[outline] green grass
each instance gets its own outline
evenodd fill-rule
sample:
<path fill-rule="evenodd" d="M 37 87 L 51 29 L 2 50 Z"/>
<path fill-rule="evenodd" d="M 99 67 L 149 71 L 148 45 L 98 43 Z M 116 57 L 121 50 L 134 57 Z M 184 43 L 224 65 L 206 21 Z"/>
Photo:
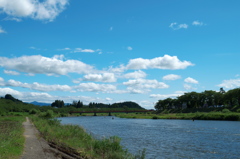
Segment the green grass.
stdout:
<path fill-rule="evenodd" d="M 78 126 L 74 125 L 61 125 L 59 121 L 55 119 L 46 119 L 35 116 L 30 116 L 31 119 L 44 138 L 49 142 L 65 148 L 72 151 L 71 153 L 75 153 L 84 158 L 93 159 L 122 159 L 135 158 L 139 158 L 138 156 L 134 156 L 128 153 L 120 144 L 120 138 L 116 137 L 105 138 L 100 140 L 94 138 L 89 134 L 82 128 Z"/>
<path fill-rule="evenodd" d="M 187 113 L 173 113 L 163 114 L 165 113 L 157 114 L 133 114 L 135 113 L 127 114 L 119 114 L 116 116 L 123 118 L 130 118 L 135 119 L 133 118 L 142 119 L 192 119 L 192 118 L 200 120 L 221 120 L 236 121 L 240 121 L 240 113 L 233 112 L 225 110 L 221 111 L 223 112 L 205 112 Z"/>
<path fill-rule="evenodd" d="M 0 158 L 3 159 L 17 159 L 22 153 L 23 152 L 25 139 L 23 135 L 24 129 L 22 125 L 22 123 L 25 119 L 25 117 L 21 116 L 9 116 L 7 117 L 0 117 Z"/>

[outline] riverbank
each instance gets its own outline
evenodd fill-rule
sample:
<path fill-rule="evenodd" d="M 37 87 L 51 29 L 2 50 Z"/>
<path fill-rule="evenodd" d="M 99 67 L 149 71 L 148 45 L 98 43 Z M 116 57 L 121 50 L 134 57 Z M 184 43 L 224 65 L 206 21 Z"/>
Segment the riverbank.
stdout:
<path fill-rule="evenodd" d="M 65 153 L 73 155 L 77 158 L 96 159 L 100 158 L 103 159 L 137 159 L 144 158 L 143 156 L 135 155 L 135 156 L 131 154 L 120 145 L 120 141 L 121 139 L 115 136 L 107 138 L 104 138 L 100 140 L 94 138 L 89 134 L 82 128 L 78 126 L 74 125 L 63 125 L 56 119 L 48 119 L 40 118 L 36 116 L 30 116 L 31 120 L 40 132 L 42 137 L 46 139 L 50 144 L 60 149 Z"/>
<path fill-rule="evenodd" d="M 117 114 L 115 115 L 121 118 L 131 118 L 136 119 L 134 118 L 141 119 L 186 119 L 190 120 L 194 119 L 199 120 L 217 120 L 236 121 L 240 121 L 240 113 L 234 112 L 198 112 L 194 113 L 165 113 L 147 114 L 139 114 L 134 113 L 130 114 Z"/>

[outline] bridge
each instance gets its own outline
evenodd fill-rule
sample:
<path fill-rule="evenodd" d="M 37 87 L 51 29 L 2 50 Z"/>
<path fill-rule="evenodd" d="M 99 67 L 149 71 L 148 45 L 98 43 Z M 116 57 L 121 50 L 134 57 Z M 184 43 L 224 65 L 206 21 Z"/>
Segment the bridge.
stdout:
<path fill-rule="evenodd" d="M 94 113 L 94 116 L 97 116 L 97 113 L 108 113 L 109 116 L 112 116 L 111 113 L 130 113 L 145 112 L 152 112 L 155 110 L 107 110 L 103 111 L 99 110 L 97 111 L 91 110 L 93 111 L 72 111 L 68 112 L 71 114 L 78 113 L 81 115 L 83 113 Z"/>

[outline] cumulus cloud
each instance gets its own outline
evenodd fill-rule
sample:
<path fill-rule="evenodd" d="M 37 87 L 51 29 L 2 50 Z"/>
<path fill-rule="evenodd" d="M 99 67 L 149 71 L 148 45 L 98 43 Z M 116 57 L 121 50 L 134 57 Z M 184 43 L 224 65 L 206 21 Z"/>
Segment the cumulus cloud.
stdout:
<path fill-rule="evenodd" d="M 11 88 L 0 88 L 0 96 L 5 96 L 6 94 L 10 94 L 14 97 L 24 101 L 25 102 L 30 102 L 34 101 L 45 102 L 50 103 L 57 99 L 57 97 L 55 96 L 53 96 L 47 93 L 31 92 L 22 92 L 15 90 Z"/>
<path fill-rule="evenodd" d="M 42 1 L 38 0 L 1 0 L 0 3 L 0 11 L 1 11 L 10 16 L 16 18 L 14 17 L 19 18 L 28 17 L 34 19 L 51 21 L 55 19 L 66 7 L 66 4 L 67 6 L 69 0 L 46 0 Z"/>
<path fill-rule="evenodd" d="M 6 94 L 10 94 L 19 98 L 21 98 L 23 96 L 21 92 L 15 90 L 10 88 L 0 88 L 0 96 L 5 96 Z"/>
<path fill-rule="evenodd" d="M 5 85 L 4 80 L 4 79 L 0 77 L 0 86 L 4 86 Z"/>
<path fill-rule="evenodd" d="M 89 49 L 76 48 L 74 51 L 75 52 L 80 52 L 93 53 L 95 52 L 95 50 Z"/>
<path fill-rule="evenodd" d="M 162 82 L 158 82 L 157 80 L 138 79 L 133 79 L 135 80 L 130 80 L 126 82 L 123 82 L 123 85 L 127 86 L 128 88 L 126 89 L 130 90 L 131 93 L 145 93 L 151 89 L 164 89 L 169 87 L 168 85 Z"/>
<path fill-rule="evenodd" d="M 110 66 L 108 70 L 109 72 L 116 73 L 121 73 L 125 71 L 126 69 L 126 68 L 123 64 L 119 65 L 121 66 L 115 67 Z"/>
<path fill-rule="evenodd" d="M 186 24 L 179 24 L 175 22 L 173 23 L 172 23 L 168 26 L 174 30 L 185 29 L 189 28 L 188 27 L 188 25 Z"/>
<path fill-rule="evenodd" d="M 184 82 L 189 83 L 197 84 L 200 83 L 196 80 L 190 77 L 189 77 L 185 79 Z"/>
<path fill-rule="evenodd" d="M 80 85 L 74 87 L 74 89 L 76 89 L 78 91 L 82 92 L 86 91 L 91 92 L 99 92 L 110 93 L 116 90 L 116 86 L 108 84 L 104 84 L 88 83 L 83 83 L 79 84 Z"/>
<path fill-rule="evenodd" d="M 127 89 L 129 93 L 136 94 L 143 94 L 150 91 L 151 90 L 145 90 L 147 89 L 144 90 L 139 88 L 129 87 Z"/>
<path fill-rule="evenodd" d="M 165 55 L 163 57 L 159 57 L 151 59 L 145 59 L 141 58 L 131 59 L 126 67 L 128 69 L 155 69 L 169 69 L 171 70 L 184 69 L 189 66 L 191 66 L 195 65 L 188 61 L 180 61 L 177 56 L 173 56 Z"/>
<path fill-rule="evenodd" d="M 60 99 L 64 101 L 66 103 L 71 103 L 72 101 L 81 100 L 82 102 L 87 104 L 93 101 L 95 101 L 99 103 L 108 103 L 113 100 L 112 99 L 107 97 L 107 98 L 92 97 L 86 96 L 57 96 L 51 95 L 47 93 L 41 92 L 20 92 L 16 90 L 9 88 L 0 88 L 0 96 L 5 96 L 6 94 L 10 94 L 14 97 L 19 99 L 25 102 L 30 102 L 35 101 L 47 103 L 51 103 L 55 101 L 56 99 Z"/>
<path fill-rule="evenodd" d="M 102 54 L 102 50 L 100 49 L 92 50 L 94 49 L 84 49 L 80 48 L 76 48 L 72 51 L 75 53 L 81 52 L 86 53 L 95 53 L 95 52 L 99 54 Z M 66 49 L 71 50 L 69 48 L 65 48 L 66 51 Z"/>
<path fill-rule="evenodd" d="M 147 74 L 144 72 L 140 70 L 137 71 L 125 74 L 123 77 L 126 78 L 130 79 L 128 78 L 134 79 L 145 78 Z"/>
<path fill-rule="evenodd" d="M 6 33 L 6 32 L 0 25 L 0 35 L 2 33 Z"/>
<path fill-rule="evenodd" d="M 116 86 L 115 85 L 105 84 L 87 83 L 81 83 L 78 85 L 71 86 L 67 85 L 62 85 L 56 84 L 52 85 L 37 83 L 39 82 L 27 83 L 22 83 L 22 82 L 11 79 L 7 81 L 4 81 L 4 79 L 0 77 L 0 86 L 11 87 L 17 87 L 26 88 L 31 90 L 35 90 L 43 92 L 60 91 L 67 92 L 65 91 L 72 92 L 78 92 L 76 91 L 83 92 L 95 92 L 114 93 L 123 93 L 127 92 L 117 90 Z"/>
<path fill-rule="evenodd" d="M 64 56 L 62 55 L 58 55 L 51 58 L 40 56 L 42 55 L 33 55 L 31 56 L 25 56 L 14 58 L 0 57 L 0 66 L 5 68 L 8 69 L 16 70 L 20 72 L 23 72 L 33 74 L 37 74 L 58 75 L 66 75 L 69 73 L 74 73 L 83 74 L 81 73 L 87 74 L 88 72 L 93 70 L 93 67 L 82 62 L 77 60 L 67 60 L 65 61 L 63 60 Z"/>
<path fill-rule="evenodd" d="M 4 86 L 18 87 L 27 88 L 32 90 L 43 91 L 41 92 L 57 91 L 70 91 L 73 89 L 69 86 L 67 85 L 53 85 L 41 84 L 37 82 L 32 83 L 32 84 L 27 83 L 23 83 L 19 81 L 16 81 L 11 79 L 6 82 L 5 82 Z"/>
<path fill-rule="evenodd" d="M 165 76 L 164 75 L 163 80 L 176 80 L 181 78 L 181 76 L 173 74 L 170 74 Z"/>
<path fill-rule="evenodd" d="M 185 90 L 194 90 L 197 89 L 192 86 L 193 85 L 188 84 L 184 84 L 184 86 L 183 86 Z"/>
<path fill-rule="evenodd" d="M 116 82 L 117 79 L 116 79 L 114 74 L 112 73 L 104 73 L 102 74 L 91 74 L 85 75 L 83 79 L 81 80 L 86 81 L 102 82 Z"/>
<path fill-rule="evenodd" d="M 169 98 L 175 98 L 184 94 L 185 93 L 180 92 L 182 93 L 176 92 L 172 94 L 150 94 L 150 98 L 164 99 Z"/>
<path fill-rule="evenodd" d="M 4 73 L 10 75 L 19 75 L 21 73 L 14 71 L 8 70 L 4 70 Z"/>
<path fill-rule="evenodd" d="M 235 88 L 240 87 L 240 79 L 232 79 L 228 80 L 225 80 L 220 84 L 216 86 L 223 87 L 228 89 L 232 89 Z"/>

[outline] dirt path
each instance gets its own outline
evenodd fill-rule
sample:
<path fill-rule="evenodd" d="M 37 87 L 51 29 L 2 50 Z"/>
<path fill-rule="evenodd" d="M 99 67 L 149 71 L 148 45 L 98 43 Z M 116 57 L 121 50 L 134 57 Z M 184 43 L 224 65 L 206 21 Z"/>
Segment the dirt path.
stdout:
<path fill-rule="evenodd" d="M 73 159 L 73 158 L 57 150 L 50 147 L 46 141 L 42 138 L 40 136 L 38 131 L 33 124 L 29 121 L 28 117 L 26 117 L 26 121 L 23 124 L 23 125 L 25 129 L 24 135 L 26 139 L 25 142 L 25 146 L 23 155 L 19 158 L 22 159 Z"/>

